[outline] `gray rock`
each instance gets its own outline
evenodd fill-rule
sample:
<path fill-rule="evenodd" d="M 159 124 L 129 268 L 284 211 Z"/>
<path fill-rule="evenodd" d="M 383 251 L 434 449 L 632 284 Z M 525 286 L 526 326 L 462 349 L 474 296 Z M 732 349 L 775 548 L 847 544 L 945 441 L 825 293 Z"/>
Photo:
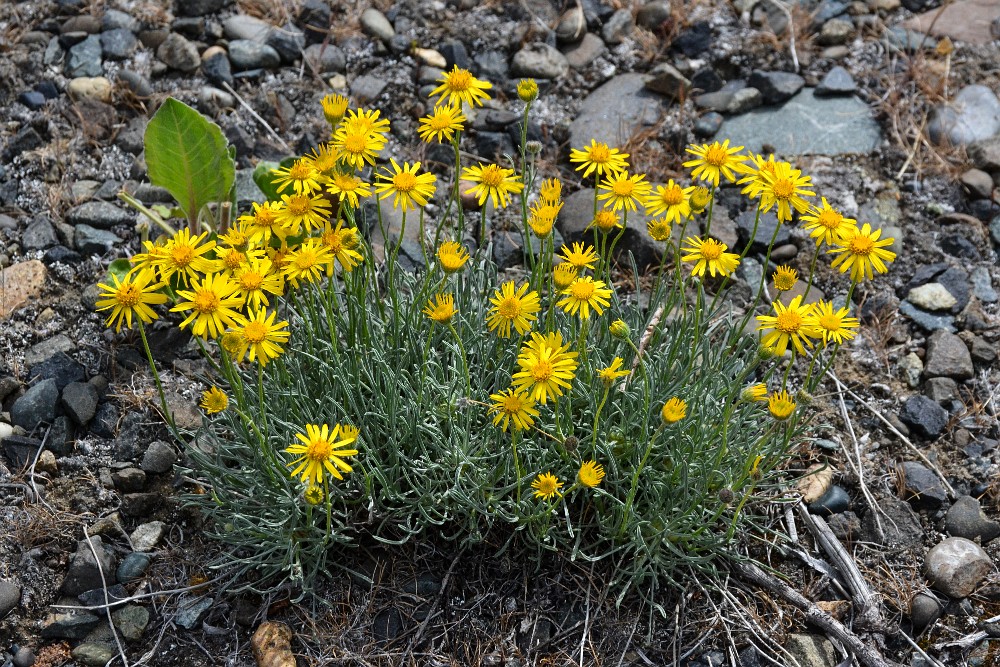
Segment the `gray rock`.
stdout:
<path fill-rule="evenodd" d="M 158 509 L 163 504 L 163 498 L 160 493 L 152 492 L 145 493 L 135 493 L 125 494 L 122 498 L 121 513 L 130 517 L 145 517 Z"/>
<path fill-rule="evenodd" d="M 621 43 L 630 36 L 635 26 L 631 10 L 623 8 L 616 11 L 603 25 L 601 36 L 604 42 L 611 45 L 616 45 Z"/>
<path fill-rule="evenodd" d="M 512 71 L 516 76 L 529 77 L 540 79 L 555 79 L 565 76 L 569 70 L 569 64 L 565 56 L 553 47 L 541 42 L 535 42 L 526 45 L 513 56 L 511 63 Z"/>
<path fill-rule="evenodd" d="M 786 32 L 788 25 L 788 20 L 786 12 L 775 0 L 762 0 L 753 6 L 751 17 L 752 24 L 758 26 L 766 26 L 776 35 L 781 35 Z"/>
<path fill-rule="evenodd" d="M 202 64 L 197 47 L 180 34 L 170 33 L 156 51 L 157 58 L 171 68 L 183 72 L 194 72 Z"/>
<path fill-rule="evenodd" d="M 919 634 L 937 620 L 941 615 L 945 607 L 938 599 L 929 593 L 922 592 L 915 595 L 910 604 L 909 614 L 914 631 Z"/>
<path fill-rule="evenodd" d="M 861 521 L 853 511 L 846 511 L 838 514 L 834 514 L 827 518 L 827 522 L 836 537 L 842 541 L 849 544 L 857 540 L 861 530 Z"/>
<path fill-rule="evenodd" d="M 214 603 L 214 599 L 210 597 L 196 597 L 182 596 L 178 602 L 178 609 L 174 622 L 179 626 L 188 630 L 194 629 L 207 611 L 211 608 Z"/>
<path fill-rule="evenodd" d="M 934 312 L 941 311 L 949 311 L 956 305 L 957 301 L 953 295 L 941 284 L 936 282 L 921 285 L 910 290 L 907 296 L 907 300 L 923 310 Z"/>
<path fill-rule="evenodd" d="M 752 87 L 745 87 L 733 92 L 724 110 L 730 114 L 741 114 L 761 106 L 763 102 L 760 91 Z"/>
<path fill-rule="evenodd" d="M 957 498 L 948 511 L 945 520 L 946 530 L 951 536 L 974 540 L 978 538 L 984 545 L 991 541 L 1000 535 L 1000 523 L 989 519 L 983 511 L 978 500 L 971 496 L 965 495 Z"/>
<path fill-rule="evenodd" d="M 582 69 L 588 66 L 606 51 L 606 46 L 600 37 L 592 33 L 587 32 L 580 42 L 574 46 L 565 49 L 564 52 L 567 62 L 572 69 Z"/>
<path fill-rule="evenodd" d="M 136 552 L 148 552 L 153 550 L 166 532 L 167 528 L 165 523 L 161 521 L 153 521 L 139 525 L 130 536 L 130 541 L 133 548 Z"/>
<path fill-rule="evenodd" d="M 266 44 L 277 52 L 283 63 L 292 63 L 296 61 L 305 47 L 305 34 L 293 24 L 289 23 L 282 27 L 276 27 L 271 30 L 266 39 Z"/>
<path fill-rule="evenodd" d="M 42 623 L 41 634 L 42 638 L 75 639 L 84 639 L 102 620 L 94 614 L 88 612 L 65 610 L 51 612 Z M 67 602 L 71 604 L 77 604 L 76 600 L 70 598 Z"/>
<path fill-rule="evenodd" d="M 934 377 L 928 379 L 925 384 L 924 391 L 925 395 L 940 404 L 944 404 L 949 402 L 958 398 L 958 388 L 957 383 L 954 379 L 946 377 Z"/>
<path fill-rule="evenodd" d="M 835 667 L 838 661 L 836 652 L 831 642 L 824 637 L 808 634 L 792 634 L 787 637 L 785 647 L 788 651 L 798 662 L 801 667 Z"/>
<path fill-rule="evenodd" d="M 98 391 L 96 387 L 86 382 L 75 382 L 67 385 L 62 391 L 61 404 L 66 413 L 77 425 L 84 425 L 92 419 L 96 412 L 98 401 Z"/>
<path fill-rule="evenodd" d="M 854 26 L 852 22 L 848 20 L 834 18 L 825 22 L 817 38 L 817 43 L 822 46 L 842 45 L 849 41 L 854 33 Z"/>
<path fill-rule="evenodd" d="M 41 440 L 14 434 L 6 433 L 0 441 L 0 451 L 12 467 L 17 471 L 25 470 L 32 464 L 42 444 Z M 8 431 L 12 428 L 5 424 L 4 431 Z"/>
<path fill-rule="evenodd" d="M 759 153 L 763 144 L 770 144 L 776 153 L 786 156 L 814 154 L 831 155 L 870 153 L 878 147 L 881 141 L 880 128 L 872 117 L 868 105 L 853 97 L 816 98 L 812 89 L 806 88 L 779 108 L 765 108 L 727 119 L 720 130 L 721 135 L 729 138 L 731 145 L 742 145 Z"/>
<path fill-rule="evenodd" d="M 790 241 L 791 235 L 788 225 L 783 225 L 779 223 L 774 209 L 761 214 L 753 240 L 751 251 L 764 253 L 773 237 L 775 245 L 784 245 Z M 739 232 L 740 245 L 745 244 L 749 241 L 754 230 L 754 224 L 757 213 L 755 209 L 741 212 L 736 221 Z"/>
<path fill-rule="evenodd" d="M 57 67 L 63 63 L 65 53 L 62 47 L 58 36 L 53 36 L 49 41 L 43 55 L 43 62 L 45 65 Z"/>
<path fill-rule="evenodd" d="M 700 138 L 710 138 L 716 135 L 724 121 L 724 117 L 719 113 L 714 111 L 710 111 L 700 116 L 697 120 L 693 128 L 694 134 Z"/>
<path fill-rule="evenodd" d="M 223 30 L 226 38 L 232 40 L 245 39 L 257 41 L 264 44 L 273 26 L 265 21 L 248 15 L 239 14 L 228 18 L 223 23 Z"/>
<path fill-rule="evenodd" d="M 124 493 L 130 493 L 142 491 L 145 486 L 146 480 L 146 475 L 144 471 L 138 468 L 128 467 L 111 473 L 112 482 L 117 490 Z"/>
<path fill-rule="evenodd" d="M 99 642 L 85 642 L 75 647 L 71 652 L 71 657 L 77 662 L 90 667 L 104 667 L 112 660 L 119 655 L 116 647 L 109 643 Z"/>
<path fill-rule="evenodd" d="M 129 58 L 135 51 L 138 46 L 138 40 L 132 32 L 126 29 L 119 28 L 103 32 L 100 37 L 103 56 L 108 59 L 113 60 L 123 60 Z"/>
<path fill-rule="evenodd" d="M 956 330 L 954 324 L 955 317 L 948 315 L 935 315 L 922 310 L 918 308 L 910 302 L 903 300 L 899 305 L 899 312 L 908 317 L 921 328 L 930 332 L 941 330 L 952 332 Z"/>
<path fill-rule="evenodd" d="M 132 223 L 135 219 L 133 214 L 109 202 L 99 201 L 90 201 L 70 209 L 66 214 L 66 221 L 71 225 L 85 224 L 97 229 L 108 230 L 117 225 L 127 225 Z"/>
<path fill-rule="evenodd" d="M 802 90 L 805 84 L 805 79 L 797 74 L 787 72 L 754 70 L 748 81 L 748 85 L 759 90 L 762 98 L 762 103 L 768 105 L 780 104 L 790 99 Z"/>
<path fill-rule="evenodd" d="M 101 27 L 103 31 L 109 31 L 119 29 L 127 30 L 134 33 L 139 31 L 141 27 L 140 22 L 129 14 L 125 12 L 110 8 L 105 10 L 101 20 Z"/>
<path fill-rule="evenodd" d="M 994 172 L 1000 171 L 1000 136 L 995 136 L 989 138 L 973 142 L 967 148 L 967 153 L 969 158 L 975 167 L 984 171 L 993 173 Z"/>
<path fill-rule="evenodd" d="M 78 224 L 75 229 L 76 233 L 75 238 L 76 249 L 83 254 L 93 254 L 102 255 L 108 253 L 117 247 L 122 243 L 122 239 L 113 233 L 109 231 L 94 228 L 86 224 Z"/>
<path fill-rule="evenodd" d="M 965 87 L 957 93 L 951 103 L 942 104 L 932 108 L 927 126 L 927 132 L 932 141 L 939 144 L 963 145 L 980 140 L 987 139 L 1000 132 L 1000 101 L 989 87 L 977 84 Z M 983 168 L 973 157 L 973 162 L 978 168 Z"/>
<path fill-rule="evenodd" d="M 638 11 L 636 15 L 636 23 L 650 31 L 656 31 L 661 29 L 664 23 L 672 18 L 670 3 L 664 0 L 654 0 L 643 5 Z"/>
<path fill-rule="evenodd" d="M 555 30 L 556 39 L 559 44 L 569 44 L 578 42 L 586 32 L 587 24 L 584 12 L 582 6 L 577 5 L 569 8 L 561 16 Z"/>
<path fill-rule="evenodd" d="M 21 238 L 21 245 L 26 250 L 42 250 L 58 244 L 58 241 L 55 229 L 47 216 L 41 215 L 32 222 L 24 231 Z"/>
<path fill-rule="evenodd" d="M 165 473 L 171 471 L 177 458 L 174 448 L 165 442 L 161 441 L 154 441 L 148 448 L 143 457 L 141 465 L 143 471 L 156 474 L 161 473 Z"/>
<path fill-rule="evenodd" d="M 993 180 L 989 173 L 977 168 L 973 168 L 966 171 L 961 175 L 959 180 L 969 194 L 973 197 L 981 199 L 987 199 L 991 197 L 994 187 Z"/>
<path fill-rule="evenodd" d="M 346 56 L 342 50 L 333 44 L 312 44 L 305 49 L 305 60 L 321 74 L 342 73 L 346 71 Z"/>
<path fill-rule="evenodd" d="M 36 656 L 30 648 L 22 646 L 13 654 L 12 663 L 13 667 L 31 667 L 35 664 Z"/>
<path fill-rule="evenodd" d="M 21 594 L 21 588 L 19 584 L 4 579 L 0 579 L 0 619 L 3 619 L 8 613 L 19 605 Z"/>
<path fill-rule="evenodd" d="M 937 403 L 924 395 L 916 395 L 908 398 L 899 414 L 899 419 L 914 432 L 927 439 L 936 439 L 943 432 L 948 420 L 948 412 Z"/>
<path fill-rule="evenodd" d="M 661 63 L 651 70 L 645 84 L 646 89 L 674 98 L 686 93 L 690 88 L 691 82 L 673 66 L 668 63 Z"/>
<path fill-rule="evenodd" d="M 395 34 L 394 28 L 384 14 L 375 8 L 370 7 L 362 13 L 360 20 L 362 29 L 365 33 L 382 41 L 388 43 Z"/>
<path fill-rule="evenodd" d="M 100 36 L 90 35 L 84 40 L 70 48 L 66 59 L 65 72 L 66 76 L 71 78 L 84 77 L 98 77 L 103 75 L 102 62 L 102 49 Z"/>
<path fill-rule="evenodd" d="M 71 360 L 67 361 L 62 357 L 52 360 L 58 355 L 72 351 L 76 348 L 76 344 L 65 334 L 57 334 L 32 346 L 25 355 L 25 364 L 32 366 L 52 361 L 52 366 L 46 366 L 45 370 L 54 376 L 57 381 L 61 381 L 63 372 L 68 377 L 73 376 L 65 384 L 61 384 L 60 389 L 70 382 L 78 379 L 76 374 L 85 369 Z M 33 367 L 31 377 L 38 376 Z M 78 378 L 82 380 L 82 375 Z"/>
<path fill-rule="evenodd" d="M 178 0 L 177 4 L 179 14 L 187 17 L 202 16 L 210 14 L 214 14 L 231 3 L 231 0 Z"/>
<path fill-rule="evenodd" d="M 508 64 L 506 55 L 502 52 L 497 50 L 487 50 L 475 55 L 474 61 L 479 70 L 481 76 L 491 81 L 502 81 L 508 78 Z"/>
<path fill-rule="evenodd" d="M 232 86 L 234 82 L 232 74 L 232 70 L 229 58 L 226 52 L 220 48 L 217 50 L 210 50 L 205 53 L 201 63 L 202 71 L 209 82 L 216 86 L 220 86 L 225 83 Z"/>
<path fill-rule="evenodd" d="M 138 97 L 143 98 L 149 98 L 153 93 L 153 88 L 149 81 L 142 75 L 129 70 L 121 70 L 118 74 L 118 80 L 122 83 Z"/>
<path fill-rule="evenodd" d="M 861 530 L 861 540 L 878 544 L 890 549 L 898 549 L 910 547 L 920 543 L 923 538 L 923 530 L 920 523 L 919 517 L 908 503 L 895 497 L 889 497 L 881 500 L 879 504 L 881 512 L 870 510 L 863 516 Z M 880 536 L 877 521 L 881 523 L 882 531 Z"/>
<path fill-rule="evenodd" d="M 933 587 L 953 598 L 964 598 L 971 594 L 979 584 L 994 567 L 990 558 L 980 546 L 967 539 L 959 537 L 952 537 L 944 540 L 931 549 L 925 557 L 924 572 Z"/>
<path fill-rule="evenodd" d="M 645 77 L 640 74 L 629 73 L 614 77 L 590 94 L 582 103 L 578 115 L 570 126 L 570 146 L 577 148 L 590 145 L 591 139 L 613 146 L 621 146 L 639 125 L 654 125 L 662 110 L 662 97 L 644 89 Z"/>
<path fill-rule="evenodd" d="M 256 69 L 265 69 L 277 67 L 281 64 L 281 58 L 276 50 L 269 46 L 253 40 L 232 40 L 229 45 L 229 58 L 234 70 L 238 72 Z"/>
<path fill-rule="evenodd" d="M 77 598 L 82 605 L 89 607 L 105 604 L 119 606 L 121 601 L 129 597 L 129 595 L 124 586 L 120 584 L 109 585 L 107 588 L 96 588 L 80 594 Z"/>
<path fill-rule="evenodd" d="M 124 638 L 129 641 L 138 641 L 148 625 L 150 620 L 150 614 L 148 608 L 138 605 L 130 604 L 116 611 L 112 614 L 112 618 L 115 625 L 121 633 Z"/>
<path fill-rule="evenodd" d="M 947 499 L 947 494 L 937 476 L 925 466 L 918 462 L 909 461 L 902 464 L 901 468 L 905 498 L 917 509 L 937 510 Z"/>
<path fill-rule="evenodd" d="M 844 512 L 848 510 L 850 502 L 850 498 L 846 491 L 841 487 L 836 485 L 831 485 L 829 489 L 817 500 L 809 504 L 808 509 L 810 513 L 825 517 Z"/>
<path fill-rule="evenodd" d="M 827 73 L 816 87 L 814 95 L 818 97 L 830 96 L 847 95 L 853 94 L 856 90 L 857 86 L 855 81 L 849 71 L 841 66 L 835 66 Z"/>
<path fill-rule="evenodd" d="M 116 572 L 118 580 L 125 585 L 141 577 L 150 565 L 152 558 L 151 554 L 136 552 L 132 552 L 123 559 Z"/>
<path fill-rule="evenodd" d="M 20 397 L 13 404 L 10 411 L 11 423 L 30 431 L 34 429 L 41 423 L 51 423 L 56 415 L 59 391 L 56 380 L 50 378 L 41 381 L 31 387 Z"/>
<path fill-rule="evenodd" d="M 994 346 L 977 336 L 972 338 L 971 349 L 971 357 L 974 364 L 978 365 L 987 366 L 991 365 L 997 357 L 997 352 Z"/>
<path fill-rule="evenodd" d="M 94 536 L 90 538 L 94 548 L 93 553 L 86 540 L 79 541 L 78 546 L 62 584 L 61 591 L 66 594 L 75 596 L 85 592 L 102 586 L 101 572 L 104 572 L 104 580 L 109 586 L 115 583 L 116 560 L 112 552 L 105 548 L 100 536 Z M 94 556 L 95 551 L 97 555 L 97 560 Z"/>
<path fill-rule="evenodd" d="M 950 377 L 958 380 L 971 379 L 974 375 L 974 369 L 970 353 L 964 342 L 957 336 L 946 331 L 938 331 L 931 335 L 927 342 L 927 350 L 925 358 L 925 377 Z"/>
<path fill-rule="evenodd" d="M 236 100 L 232 95 L 225 91 L 211 86 L 203 86 L 199 89 L 198 96 L 198 107 L 202 112 L 212 116 L 217 115 L 224 110 L 234 108 L 236 104 Z"/>
<path fill-rule="evenodd" d="M 378 99 L 389 83 L 384 79 L 373 75 L 365 74 L 354 79 L 351 83 L 350 89 L 351 95 L 361 102 L 372 102 Z"/>

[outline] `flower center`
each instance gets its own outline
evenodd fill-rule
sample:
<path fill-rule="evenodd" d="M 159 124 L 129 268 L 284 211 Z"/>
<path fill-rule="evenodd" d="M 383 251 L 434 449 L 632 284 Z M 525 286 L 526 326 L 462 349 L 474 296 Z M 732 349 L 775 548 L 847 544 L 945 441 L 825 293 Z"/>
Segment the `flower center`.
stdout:
<path fill-rule="evenodd" d="M 842 220 L 842 216 L 834 210 L 826 209 L 821 212 L 817 218 L 819 225 L 831 230 L 836 230 L 840 225 Z"/>
<path fill-rule="evenodd" d="M 246 261 L 246 257 L 240 252 L 236 251 L 232 251 L 226 254 L 223 261 L 227 269 L 234 270 L 238 268 Z"/>
<path fill-rule="evenodd" d="M 621 179 L 614 182 L 612 186 L 612 189 L 615 195 L 619 197 L 623 197 L 632 196 L 634 189 L 634 183 L 628 179 Z"/>
<path fill-rule="evenodd" d="M 531 375 L 536 383 L 545 382 L 549 380 L 553 375 L 553 368 L 550 362 L 546 360 L 539 360 L 534 366 L 531 371 Z"/>
<path fill-rule="evenodd" d="M 313 168 L 308 164 L 301 162 L 297 162 L 289 169 L 289 178 L 296 180 L 306 180 L 312 176 Z"/>
<path fill-rule="evenodd" d="M 433 130 L 438 131 L 449 129 L 452 124 L 452 120 L 449 114 L 443 112 L 430 118 L 430 126 Z"/>
<path fill-rule="evenodd" d="M 287 204 L 289 213 L 295 216 L 299 216 L 303 215 L 309 211 L 311 207 L 311 203 L 308 197 L 298 195 L 290 197 Z"/>
<path fill-rule="evenodd" d="M 269 227 L 275 224 L 276 218 L 272 210 L 268 208 L 260 208 L 254 216 L 254 222 L 257 226 L 264 227 Z"/>
<path fill-rule="evenodd" d="M 501 316 L 507 319 L 513 319 L 517 317 L 521 314 L 521 305 L 519 299 L 515 296 L 508 296 L 502 300 L 498 308 L 498 311 Z"/>
<path fill-rule="evenodd" d="M 364 134 L 358 133 L 346 135 L 343 143 L 345 151 L 355 154 L 364 152 L 366 145 L 366 140 Z"/>
<path fill-rule="evenodd" d="M 116 299 L 120 305 L 127 307 L 132 307 L 140 302 L 142 294 L 140 289 L 135 284 L 128 284 L 121 286 L 116 296 Z"/>
<path fill-rule="evenodd" d="M 313 461 L 318 462 L 323 461 L 329 458 L 332 449 L 329 441 L 322 439 L 310 440 L 305 453 L 306 457 Z"/>
<path fill-rule="evenodd" d="M 776 320 L 777 329 L 785 333 L 793 333 L 799 330 L 802 325 L 802 318 L 797 312 L 790 310 L 786 310 L 777 315 Z"/>
<path fill-rule="evenodd" d="M 322 235 L 322 241 L 333 254 L 336 255 L 340 253 L 343 249 L 343 245 L 341 237 L 338 233 L 331 231 L 332 232 L 327 232 Z"/>
<path fill-rule="evenodd" d="M 584 281 L 577 281 L 571 285 L 570 290 L 573 297 L 578 300 L 585 301 L 589 301 L 592 297 L 595 290 L 595 286 L 592 282 Z"/>
<path fill-rule="evenodd" d="M 791 197 L 794 191 L 794 185 L 789 179 L 778 179 L 773 186 L 774 196 L 781 199 L 787 199 Z"/>
<path fill-rule="evenodd" d="M 213 313 L 220 307 L 220 298 L 214 291 L 203 289 L 197 291 L 193 302 L 196 310 L 202 313 Z"/>
<path fill-rule="evenodd" d="M 192 262 L 195 256 L 193 247 L 186 245 L 179 245 L 181 246 L 176 246 L 172 249 L 171 256 L 174 264 L 180 267 L 185 267 Z"/>
<path fill-rule="evenodd" d="M 503 405 L 503 410 L 508 414 L 517 414 L 522 408 L 522 403 L 520 397 L 516 394 L 510 394 L 504 398 Z"/>
<path fill-rule="evenodd" d="M 495 165 L 489 165 L 483 169 L 481 175 L 481 182 L 489 188 L 497 188 L 504 182 L 504 175 L 501 169 Z"/>
<path fill-rule="evenodd" d="M 454 91 L 465 91 L 469 89 L 471 84 L 471 74 L 469 71 L 460 69 L 448 74 L 447 86 Z"/>
<path fill-rule="evenodd" d="M 595 226 L 603 230 L 608 230 L 614 228 L 617 224 L 618 220 L 616 215 L 612 211 L 602 210 L 596 214 L 594 222 Z"/>
<path fill-rule="evenodd" d="M 313 252 L 303 251 L 298 253 L 295 259 L 295 265 L 301 270 L 306 270 L 311 268 L 317 263 L 317 255 Z"/>
<path fill-rule="evenodd" d="M 683 191 L 680 187 L 675 185 L 664 189 L 661 195 L 662 201 L 669 206 L 675 206 L 681 204 L 684 198 Z"/>
<path fill-rule="evenodd" d="M 831 331 L 835 331 L 839 329 L 841 325 L 841 318 L 831 313 L 825 313 L 818 320 L 819 327 Z"/>
<path fill-rule="evenodd" d="M 392 182 L 395 189 L 400 192 L 407 193 L 415 189 L 417 182 L 416 178 L 411 172 L 403 171 L 394 175 Z"/>
<path fill-rule="evenodd" d="M 349 176 L 343 175 L 337 175 L 334 180 L 334 184 L 339 190 L 347 192 L 355 190 L 359 186 L 359 181 Z"/>
<path fill-rule="evenodd" d="M 245 340 L 252 344 L 256 344 L 260 343 L 266 339 L 268 333 L 267 328 L 263 323 L 256 321 L 251 321 L 244 327 L 243 336 Z"/>
<path fill-rule="evenodd" d="M 591 148 L 589 156 L 590 161 L 594 163 L 606 163 L 610 158 L 610 151 L 609 147 L 603 144 L 597 144 Z"/>
<path fill-rule="evenodd" d="M 869 255 L 874 247 L 874 242 L 869 238 L 865 236 L 855 236 L 850 243 L 851 254 L 865 256 Z"/>
<path fill-rule="evenodd" d="M 711 261 L 718 260 L 723 251 L 723 246 L 714 240 L 712 239 L 708 239 L 701 245 L 700 253 L 704 259 Z"/>
<path fill-rule="evenodd" d="M 264 280 L 264 276 L 254 271 L 247 271 L 239 276 L 239 283 L 242 290 L 247 291 L 255 290 L 260 288 Z"/>
<path fill-rule="evenodd" d="M 725 164 L 728 159 L 728 154 L 726 150 L 720 146 L 714 145 L 709 147 L 705 154 L 705 162 L 710 165 L 716 167 L 720 167 Z"/>

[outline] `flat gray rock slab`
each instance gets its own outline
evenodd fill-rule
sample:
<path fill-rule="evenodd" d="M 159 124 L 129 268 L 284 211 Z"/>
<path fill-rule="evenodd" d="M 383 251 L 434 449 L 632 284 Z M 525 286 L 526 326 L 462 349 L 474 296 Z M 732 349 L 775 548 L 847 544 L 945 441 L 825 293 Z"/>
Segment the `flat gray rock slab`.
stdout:
<path fill-rule="evenodd" d="M 639 127 L 655 123 L 665 102 L 663 97 L 645 89 L 646 75 L 633 73 L 617 75 L 591 93 L 583 102 L 577 117 L 570 126 L 570 144 L 573 149 L 590 145 L 591 139 L 616 147 L 621 147 Z"/>
<path fill-rule="evenodd" d="M 730 139 L 730 145 L 743 145 L 749 150 L 760 152 L 762 144 L 771 144 L 779 156 L 863 154 L 872 153 L 883 138 L 868 106 L 856 97 L 816 98 L 811 88 L 806 88 L 781 106 L 761 108 L 744 114 L 726 119 L 716 136 L 717 140 Z"/>

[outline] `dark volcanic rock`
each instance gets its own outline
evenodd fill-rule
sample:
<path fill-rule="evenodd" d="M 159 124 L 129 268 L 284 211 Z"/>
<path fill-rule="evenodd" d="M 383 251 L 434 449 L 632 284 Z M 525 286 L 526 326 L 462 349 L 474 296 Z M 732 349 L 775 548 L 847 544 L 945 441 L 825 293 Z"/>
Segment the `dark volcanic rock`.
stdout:
<path fill-rule="evenodd" d="M 937 403 L 924 395 L 916 395 L 907 399 L 899 415 L 900 420 L 912 430 L 923 437 L 930 439 L 935 439 L 943 432 L 948 420 L 948 412 Z"/>

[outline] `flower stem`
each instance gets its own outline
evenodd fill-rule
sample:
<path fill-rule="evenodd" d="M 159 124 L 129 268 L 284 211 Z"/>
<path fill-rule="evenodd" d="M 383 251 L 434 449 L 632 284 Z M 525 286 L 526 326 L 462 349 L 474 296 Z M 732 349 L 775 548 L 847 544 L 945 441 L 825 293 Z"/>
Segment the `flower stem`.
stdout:
<path fill-rule="evenodd" d="M 156 365 L 152 356 L 145 330 L 141 317 L 138 321 L 138 326 L 143 345 L 154 379 L 158 392 L 164 416 L 170 429 L 176 432 L 177 428 L 172 414 L 167 404 L 163 387 Z"/>

